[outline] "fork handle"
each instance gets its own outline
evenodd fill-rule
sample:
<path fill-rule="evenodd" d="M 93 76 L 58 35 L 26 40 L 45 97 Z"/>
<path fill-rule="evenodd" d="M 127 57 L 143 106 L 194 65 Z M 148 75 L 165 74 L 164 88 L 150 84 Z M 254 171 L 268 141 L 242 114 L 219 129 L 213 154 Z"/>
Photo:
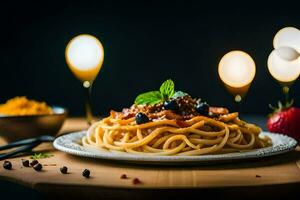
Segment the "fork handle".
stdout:
<path fill-rule="evenodd" d="M 0 154 L 0 160 L 1 160 L 13 157 L 14 156 L 21 153 L 28 152 L 40 144 L 42 143 L 40 142 L 36 142 L 34 143 L 33 143 L 20 147 L 13 151 L 6 153 Z"/>
<path fill-rule="evenodd" d="M 38 142 L 42 143 L 40 142 L 51 142 L 55 139 L 53 138 L 55 137 L 47 135 L 43 135 L 41 136 L 32 138 L 24 139 L 13 142 L 10 143 L 2 146 L 0 146 L 0 151 L 3 150 L 4 150 L 25 145 L 33 144 Z"/>

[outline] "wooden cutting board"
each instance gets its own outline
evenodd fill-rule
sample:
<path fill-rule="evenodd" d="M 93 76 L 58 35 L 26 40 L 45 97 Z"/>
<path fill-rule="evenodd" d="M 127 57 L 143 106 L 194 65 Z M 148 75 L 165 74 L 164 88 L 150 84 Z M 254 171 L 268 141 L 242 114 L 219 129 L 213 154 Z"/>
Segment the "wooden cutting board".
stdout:
<path fill-rule="evenodd" d="M 37 172 L 30 168 L 23 167 L 21 164 L 21 159 L 29 159 L 29 156 L 19 157 L 13 159 L 9 159 L 13 165 L 13 170 L 5 170 L 2 166 L 3 161 L 0 161 L 1 165 L 0 170 L 0 180 L 5 180 L 18 183 L 39 190 L 49 190 L 62 187 L 77 188 L 77 192 L 82 190 L 88 186 L 92 188 L 114 188 L 133 189 L 137 188 L 158 189 L 193 188 L 220 188 L 229 187 L 264 186 L 281 184 L 300 184 L 300 149 L 283 155 L 256 160 L 240 161 L 229 164 L 222 164 L 206 166 L 175 167 L 157 167 L 151 166 L 131 165 L 122 163 L 91 159 L 73 156 L 56 150 L 49 144 L 43 144 L 35 150 L 39 151 L 43 151 L 54 155 L 52 157 L 38 160 L 44 165 L 42 172 Z M 62 129 L 61 133 L 84 129 L 88 127 L 83 119 L 76 118 L 72 118 L 67 120 Z M 84 169 L 89 169 L 91 172 L 91 178 L 84 178 L 81 174 Z M 69 170 L 69 174 L 61 174 L 59 168 L 62 166 L 67 166 Z M 133 184 L 133 178 L 137 178 L 143 183 L 139 184 Z M 129 179 L 120 179 L 121 174 L 126 174 Z M 4 144 L 3 140 L 0 140 L 0 144 Z"/>

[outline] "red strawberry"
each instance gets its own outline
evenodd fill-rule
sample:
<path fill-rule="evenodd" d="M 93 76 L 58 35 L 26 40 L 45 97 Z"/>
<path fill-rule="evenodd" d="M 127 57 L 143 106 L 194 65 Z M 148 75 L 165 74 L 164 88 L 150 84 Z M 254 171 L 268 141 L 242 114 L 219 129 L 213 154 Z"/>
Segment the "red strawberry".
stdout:
<path fill-rule="evenodd" d="M 284 106 L 279 102 L 278 105 L 279 108 L 275 109 L 272 107 L 274 109 L 274 113 L 270 115 L 269 120 L 268 118 L 267 125 L 268 129 L 270 132 L 281 133 L 289 136 L 294 138 L 295 139 L 300 143 L 300 108 L 292 107 L 291 108 L 292 102 L 288 103 Z"/>

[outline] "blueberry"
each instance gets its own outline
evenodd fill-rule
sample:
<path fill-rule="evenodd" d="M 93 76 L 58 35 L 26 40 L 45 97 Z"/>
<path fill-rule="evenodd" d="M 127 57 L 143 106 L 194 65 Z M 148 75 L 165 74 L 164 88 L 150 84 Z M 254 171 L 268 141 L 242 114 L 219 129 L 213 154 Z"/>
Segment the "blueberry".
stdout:
<path fill-rule="evenodd" d="M 141 124 L 149 122 L 149 118 L 143 113 L 139 112 L 135 117 L 136 122 L 137 124 Z"/>
<path fill-rule="evenodd" d="M 203 102 L 199 103 L 196 107 L 196 111 L 200 114 L 206 116 L 208 115 L 209 111 L 209 106 L 206 102 Z"/>
<path fill-rule="evenodd" d="M 178 111 L 179 110 L 179 106 L 177 102 L 175 101 L 177 100 L 171 100 L 169 101 L 165 101 L 164 104 L 164 109 L 167 110 Z"/>

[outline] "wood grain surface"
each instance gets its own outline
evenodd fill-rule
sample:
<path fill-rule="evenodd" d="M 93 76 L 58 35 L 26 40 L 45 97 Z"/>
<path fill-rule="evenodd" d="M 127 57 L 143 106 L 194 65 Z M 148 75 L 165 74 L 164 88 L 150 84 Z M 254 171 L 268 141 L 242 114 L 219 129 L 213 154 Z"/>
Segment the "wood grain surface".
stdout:
<path fill-rule="evenodd" d="M 42 191 L 57 191 L 61 188 L 65 188 L 64 191 L 68 188 L 77 188 L 77 192 L 90 188 L 90 190 L 101 188 L 105 190 L 116 189 L 168 189 L 215 188 L 272 186 L 290 184 L 300 184 L 300 151 L 298 146 L 296 151 L 277 156 L 255 160 L 241 161 L 225 164 L 203 166 L 169 167 L 145 166 L 91 159 L 73 156 L 53 149 L 52 144 L 44 144 L 35 149 L 37 151 L 43 151 L 54 155 L 52 157 L 38 160 L 43 164 L 43 171 L 37 172 L 30 167 L 23 167 L 21 163 L 21 159 L 29 159 L 29 155 L 10 159 L 13 165 L 13 170 L 5 170 L 2 166 L 3 161 L 0 161 L 1 165 L 0 172 L 0 180 L 5 180 L 17 183 Z M 84 120 L 76 118 L 72 118 L 67 120 L 60 134 L 72 131 L 86 129 L 87 126 Z M 91 178 L 84 178 L 81 173 L 86 168 L 91 171 Z M 59 168 L 63 166 L 67 166 L 69 170 L 69 174 L 61 174 Z M 141 184 L 133 184 L 133 178 L 137 178 L 141 180 Z M 125 179 L 119 178 L 122 174 L 126 174 L 129 178 Z M 0 145 L 5 143 L 0 140 Z"/>

